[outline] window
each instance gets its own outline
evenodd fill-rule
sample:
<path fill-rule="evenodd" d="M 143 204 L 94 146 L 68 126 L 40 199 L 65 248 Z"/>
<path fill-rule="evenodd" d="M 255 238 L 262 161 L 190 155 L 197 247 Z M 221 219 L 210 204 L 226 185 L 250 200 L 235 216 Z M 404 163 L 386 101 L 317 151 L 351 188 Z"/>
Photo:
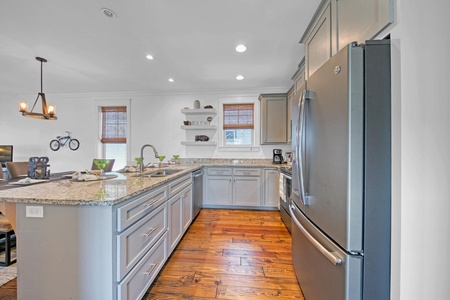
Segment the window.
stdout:
<path fill-rule="evenodd" d="M 223 118 L 224 140 L 224 145 L 228 146 L 237 145 L 246 145 L 244 146 L 252 145 L 253 138 L 254 120 L 254 104 L 223 104 Z"/>
<path fill-rule="evenodd" d="M 127 115 L 126 106 L 114 106 L 112 107 L 101 107 L 101 141 L 103 149 L 104 158 L 115 159 L 114 168 L 116 170 L 126 165 L 127 161 L 127 120 Z"/>

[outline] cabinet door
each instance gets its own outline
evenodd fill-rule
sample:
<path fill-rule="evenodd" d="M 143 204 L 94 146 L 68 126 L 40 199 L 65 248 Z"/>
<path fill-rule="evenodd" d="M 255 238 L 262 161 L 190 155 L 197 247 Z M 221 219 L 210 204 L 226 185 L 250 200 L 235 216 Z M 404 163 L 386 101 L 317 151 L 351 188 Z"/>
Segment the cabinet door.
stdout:
<path fill-rule="evenodd" d="M 307 78 L 308 78 L 323 64 L 332 56 L 333 46 L 332 48 L 333 39 L 334 35 L 332 31 L 331 16 L 331 4 L 328 4 L 320 17 L 319 17 L 312 30 L 309 34 L 305 42 L 305 54 L 306 70 L 305 70 Z"/>
<path fill-rule="evenodd" d="M 181 237 L 182 233 L 182 194 L 175 196 L 169 200 L 169 223 L 170 221 L 169 230 L 169 255 L 173 250 L 176 246 Z"/>
<path fill-rule="evenodd" d="M 233 180 L 233 204 L 241 206 L 260 206 L 262 202 L 261 195 L 261 177 L 235 177 Z"/>
<path fill-rule="evenodd" d="M 232 176 L 207 176 L 206 183 L 206 199 L 204 199 L 204 204 L 225 205 L 232 205 Z"/>
<path fill-rule="evenodd" d="M 293 88 L 288 92 L 287 101 L 287 142 L 290 143 L 291 143 L 292 139 L 292 133 L 291 129 L 292 125 L 292 103 L 294 95 L 294 90 Z"/>
<path fill-rule="evenodd" d="M 264 206 L 273 207 L 278 207 L 279 209 L 279 171 L 275 169 L 265 169 L 264 172 Z"/>
<path fill-rule="evenodd" d="M 182 220 L 183 234 L 187 230 L 191 223 L 192 219 L 193 203 L 192 192 L 192 188 L 188 188 L 190 189 L 185 190 L 182 196 Z"/>
<path fill-rule="evenodd" d="M 356 41 L 360 43 L 373 38 L 381 31 L 393 21 L 393 5 L 392 0 L 339 0 L 337 2 L 338 10 L 337 8 L 339 26 L 338 27 L 338 35 L 339 39 L 338 46 L 341 49 L 351 42 Z"/>
<path fill-rule="evenodd" d="M 286 143 L 287 141 L 287 94 L 264 94 L 259 97 L 261 104 L 261 144 Z"/>

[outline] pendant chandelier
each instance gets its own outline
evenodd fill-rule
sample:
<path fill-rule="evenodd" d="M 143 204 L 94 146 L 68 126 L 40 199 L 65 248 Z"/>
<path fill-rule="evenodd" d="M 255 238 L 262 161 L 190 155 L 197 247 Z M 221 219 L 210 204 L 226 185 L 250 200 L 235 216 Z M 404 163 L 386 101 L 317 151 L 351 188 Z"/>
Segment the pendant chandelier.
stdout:
<path fill-rule="evenodd" d="M 45 59 L 40 57 L 36 57 L 36 61 L 37 60 L 41 62 L 41 91 L 38 95 L 36 99 L 30 112 L 28 112 L 28 102 L 19 102 L 19 110 L 23 116 L 28 117 L 46 120 L 56 120 L 57 118 L 55 114 L 55 106 L 51 105 L 47 105 L 45 95 L 43 92 L 43 63 L 48 61 Z M 42 108 L 42 113 L 33 112 L 39 98 L 41 96 Z"/>

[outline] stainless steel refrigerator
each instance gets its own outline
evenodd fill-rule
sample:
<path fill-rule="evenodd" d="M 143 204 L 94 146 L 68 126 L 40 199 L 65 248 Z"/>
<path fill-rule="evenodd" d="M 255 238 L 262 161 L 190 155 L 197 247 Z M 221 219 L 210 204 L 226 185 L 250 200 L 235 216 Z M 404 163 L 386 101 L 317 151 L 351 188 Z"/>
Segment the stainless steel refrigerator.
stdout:
<path fill-rule="evenodd" d="M 313 74 L 308 79 L 298 105 L 294 110 L 293 169 L 293 188 L 290 209 L 292 220 L 292 253 L 295 272 L 306 300 L 352 299 L 390 299 L 391 177 L 391 153 L 390 40 L 370 41 L 360 45 L 353 43 L 342 49 Z"/>

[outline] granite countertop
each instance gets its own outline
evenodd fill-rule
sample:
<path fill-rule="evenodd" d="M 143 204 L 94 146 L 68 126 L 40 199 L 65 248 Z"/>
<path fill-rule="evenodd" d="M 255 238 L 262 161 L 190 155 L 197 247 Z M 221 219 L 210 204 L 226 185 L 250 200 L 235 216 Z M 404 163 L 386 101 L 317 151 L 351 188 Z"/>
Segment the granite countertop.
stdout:
<path fill-rule="evenodd" d="M 265 167 L 276 168 L 285 167 L 285 164 L 272 164 L 270 160 L 224 160 L 220 159 L 200 160 L 180 160 L 182 164 L 170 165 L 166 168 L 158 168 L 146 169 L 143 175 L 163 169 L 180 169 L 181 171 L 165 177 L 156 177 L 140 176 L 136 173 L 111 173 L 118 176 L 112 179 L 93 181 L 76 181 L 69 178 L 65 179 L 4 190 L 0 190 L 0 202 L 9 202 L 35 204 L 80 205 L 93 206 L 110 206 L 124 201 L 130 198 L 179 178 L 203 167 Z"/>

